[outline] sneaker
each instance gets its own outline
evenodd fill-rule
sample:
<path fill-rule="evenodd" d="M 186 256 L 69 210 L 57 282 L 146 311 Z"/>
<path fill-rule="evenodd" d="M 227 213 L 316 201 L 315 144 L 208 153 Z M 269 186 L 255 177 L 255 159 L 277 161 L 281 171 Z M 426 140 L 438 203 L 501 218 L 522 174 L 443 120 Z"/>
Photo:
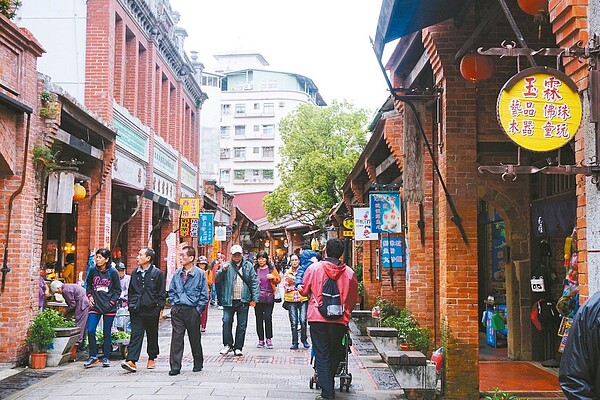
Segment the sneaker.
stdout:
<path fill-rule="evenodd" d="M 156 361 L 148 359 L 150 360 L 147 361 L 147 369 L 155 369 L 155 362 Z"/>
<path fill-rule="evenodd" d="M 266 348 L 270 349 L 274 349 L 273 348 L 272 340 L 270 339 L 266 339 Z"/>
<path fill-rule="evenodd" d="M 223 310 L 223 306 L 218 306 L 218 310 Z"/>
<path fill-rule="evenodd" d="M 110 367 L 110 363 L 108 358 L 103 358 L 102 361 L 102 366 L 105 367 Z"/>
<path fill-rule="evenodd" d="M 96 357 L 91 357 L 83 364 L 84 368 L 90 368 L 100 363 L 100 360 Z"/>
<path fill-rule="evenodd" d="M 124 361 L 121 363 L 121 367 L 126 370 L 130 372 L 137 372 L 137 368 L 135 362 L 131 361 Z"/>
<path fill-rule="evenodd" d="M 201 328 L 201 332 L 203 333 L 206 332 L 206 328 Z"/>
<path fill-rule="evenodd" d="M 233 351 L 232 347 L 226 344 L 220 352 L 221 355 L 226 355 L 231 352 Z"/>
<path fill-rule="evenodd" d="M 298 344 L 292 344 L 290 347 L 291 350 L 298 350 L 299 347 Z"/>
<path fill-rule="evenodd" d="M 170 370 L 168 374 L 170 375 L 168 376 L 173 376 L 181 374 L 180 373 L 180 371 L 178 370 Z"/>
<path fill-rule="evenodd" d="M 310 348 L 310 344 L 309 344 L 308 340 L 307 340 L 303 342 L 303 345 L 305 349 L 306 349 Z"/>
<path fill-rule="evenodd" d="M 255 347 L 260 348 L 264 348 L 265 346 L 265 342 L 263 340 L 259 340 L 257 346 Z"/>
<path fill-rule="evenodd" d="M 237 356 L 242 356 L 243 354 L 241 349 L 235 349 L 234 351 L 234 355 Z"/>

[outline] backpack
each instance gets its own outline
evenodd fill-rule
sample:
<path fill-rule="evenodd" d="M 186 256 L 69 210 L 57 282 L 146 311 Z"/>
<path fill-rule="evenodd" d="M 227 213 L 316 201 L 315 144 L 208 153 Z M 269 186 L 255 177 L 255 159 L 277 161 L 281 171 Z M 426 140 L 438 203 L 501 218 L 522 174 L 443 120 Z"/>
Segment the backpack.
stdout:
<path fill-rule="evenodd" d="M 322 303 L 317 307 L 322 316 L 327 319 L 334 320 L 340 319 L 344 314 L 344 309 L 341 303 L 340 293 L 336 281 L 333 279 L 328 277 L 323 283 L 322 292 Z"/>

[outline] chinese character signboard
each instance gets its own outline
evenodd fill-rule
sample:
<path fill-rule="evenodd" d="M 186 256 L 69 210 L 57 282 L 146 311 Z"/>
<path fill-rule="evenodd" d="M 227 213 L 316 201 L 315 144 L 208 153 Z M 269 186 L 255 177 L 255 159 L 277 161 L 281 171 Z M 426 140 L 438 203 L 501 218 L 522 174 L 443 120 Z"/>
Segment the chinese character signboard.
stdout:
<path fill-rule="evenodd" d="M 179 234 L 182 238 L 183 237 L 189 236 L 190 232 L 190 219 L 185 219 L 181 218 L 179 221 Z"/>
<path fill-rule="evenodd" d="M 390 268 L 390 261 L 392 268 L 403 268 L 403 258 L 402 256 L 403 252 L 402 241 L 402 237 L 382 237 L 381 242 L 381 268 Z"/>
<path fill-rule="evenodd" d="M 370 209 L 366 207 L 358 208 L 354 208 L 354 236 L 355 240 L 359 241 L 370 240 L 378 240 L 378 234 L 372 232 L 371 227 Z"/>
<path fill-rule="evenodd" d="M 558 149 L 571 140 L 579 127 L 582 117 L 582 103 L 575 84 L 568 76 L 557 70 L 546 67 L 533 67 L 525 70 L 512 77 L 504 86 L 499 95 L 497 105 L 498 120 L 508 137 L 518 145 L 528 150 L 542 152 Z"/>
<path fill-rule="evenodd" d="M 370 206 L 371 230 L 374 233 L 399 233 L 402 231 L 400 194 L 399 192 L 370 192 Z"/>
<path fill-rule="evenodd" d="M 180 198 L 180 218 L 191 219 L 195 219 L 199 217 L 200 207 L 200 198 Z"/>
<path fill-rule="evenodd" d="M 207 245 L 213 243 L 214 220 L 213 222 L 214 215 L 211 213 L 199 213 L 198 230 L 198 245 Z"/>
<path fill-rule="evenodd" d="M 215 229 L 215 241 L 226 241 L 226 227 L 224 226 L 216 226 Z"/>
<path fill-rule="evenodd" d="M 191 219 L 190 222 L 189 235 L 192 237 L 197 237 L 198 235 L 198 219 Z"/>

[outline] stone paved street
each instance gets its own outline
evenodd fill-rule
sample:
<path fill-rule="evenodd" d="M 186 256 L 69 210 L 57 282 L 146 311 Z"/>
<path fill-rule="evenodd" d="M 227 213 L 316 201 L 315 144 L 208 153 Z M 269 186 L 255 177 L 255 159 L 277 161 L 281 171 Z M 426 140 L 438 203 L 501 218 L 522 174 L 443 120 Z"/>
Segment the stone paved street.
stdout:
<path fill-rule="evenodd" d="M 290 350 L 291 336 L 287 313 L 280 305 L 276 303 L 274 315 L 274 349 L 256 349 L 255 320 L 253 310 L 249 312 L 249 323 L 243 357 L 222 356 L 218 353 L 222 346 L 221 335 L 221 310 L 210 306 L 207 332 L 203 334 L 203 346 L 205 357 L 204 370 L 197 373 L 192 372 L 192 358 L 187 342 L 183 363 L 182 373 L 174 378 L 168 375 L 169 367 L 170 319 L 161 320 L 160 339 L 161 354 L 158 356 L 156 370 L 146 370 L 145 343 L 137 373 L 128 373 L 119 366 L 121 360 L 111 360 L 111 368 L 96 367 L 86 370 L 82 366 L 82 361 L 43 370 L 57 373 L 11 395 L 7 399 L 91 399 L 173 399 L 179 400 L 212 397 L 233 400 L 274 399 L 313 399 L 321 392 L 309 387 L 309 380 L 313 373 L 310 357 L 310 350 Z M 404 399 L 402 392 L 390 377 L 390 372 L 375 353 L 369 350 L 364 338 L 357 338 L 349 362 L 349 371 L 354 375 L 349 393 L 339 391 L 339 379 L 336 378 L 336 399 Z"/>

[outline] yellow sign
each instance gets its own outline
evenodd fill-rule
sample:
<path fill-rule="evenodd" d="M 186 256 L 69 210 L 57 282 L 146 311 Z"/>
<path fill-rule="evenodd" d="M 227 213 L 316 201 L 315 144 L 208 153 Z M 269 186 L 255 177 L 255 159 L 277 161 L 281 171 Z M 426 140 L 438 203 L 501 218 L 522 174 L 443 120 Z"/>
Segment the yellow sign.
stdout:
<path fill-rule="evenodd" d="M 200 198 L 180 198 L 179 202 L 180 204 L 180 218 L 191 219 L 195 219 L 199 218 L 200 208 Z"/>
<path fill-rule="evenodd" d="M 498 120 L 508 137 L 519 146 L 531 151 L 544 152 L 560 148 L 573 138 L 581 122 L 582 116 L 582 103 L 575 84 L 568 76 L 560 71 L 546 67 L 534 67 L 522 71 L 511 78 L 504 86 L 500 92 L 497 103 L 497 112 Z"/>
<path fill-rule="evenodd" d="M 343 219 L 343 227 L 350 230 L 354 229 L 354 219 L 350 217 Z"/>
<path fill-rule="evenodd" d="M 181 237 L 185 237 L 190 235 L 190 219 L 188 219 L 180 218 L 179 223 L 179 236 Z"/>
<path fill-rule="evenodd" d="M 343 233 L 343 237 L 353 237 L 354 235 L 354 231 L 352 230 L 344 230 Z"/>

